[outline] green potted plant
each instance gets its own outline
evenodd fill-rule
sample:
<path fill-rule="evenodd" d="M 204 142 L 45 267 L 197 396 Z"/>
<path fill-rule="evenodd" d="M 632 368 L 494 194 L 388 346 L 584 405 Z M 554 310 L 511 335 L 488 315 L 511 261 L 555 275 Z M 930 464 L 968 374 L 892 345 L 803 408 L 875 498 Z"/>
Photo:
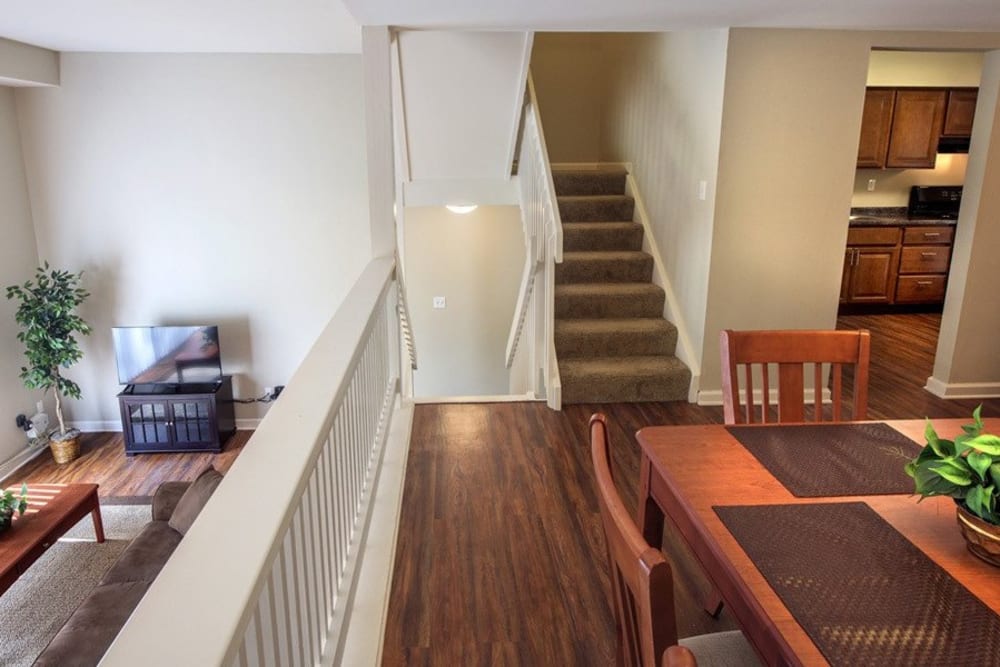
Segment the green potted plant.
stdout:
<path fill-rule="evenodd" d="M 23 514 L 28 504 L 26 499 L 27 495 L 27 488 L 26 484 L 22 484 L 21 490 L 19 496 L 15 496 L 13 492 L 9 490 L 4 491 L 0 496 L 0 533 L 6 531 L 12 525 L 12 518 L 15 510 L 19 516 Z"/>
<path fill-rule="evenodd" d="M 927 444 L 917 457 L 905 466 L 905 471 L 915 480 L 915 490 L 921 497 L 948 496 L 955 499 L 959 526 L 971 552 L 991 564 L 1000 566 L 1000 450 L 1000 436 L 984 433 L 980 406 L 973 412 L 973 423 L 963 426 L 963 433 L 952 440 L 939 438 L 929 419 L 924 430 Z"/>
<path fill-rule="evenodd" d="M 69 368 L 83 357 L 74 334 L 90 335 L 91 328 L 74 310 L 90 295 L 80 285 L 82 274 L 49 268 L 47 261 L 44 266 L 37 269 L 34 279 L 22 284 L 7 287 L 7 298 L 20 301 L 14 318 L 22 329 L 16 337 L 25 345 L 28 365 L 21 369 L 20 377 L 29 389 L 52 390 L 55 398 L 55 409 L 59 427 L 58 431 L 50 436 L 50 445 L 56 462 L 60 464 L 70 462 L 79 455 L 79 430 L 67 429 L 63 418 L 61 396 L 81 399 L 81 391 L 76 383 L 62 375 L 61 369 Z"/>

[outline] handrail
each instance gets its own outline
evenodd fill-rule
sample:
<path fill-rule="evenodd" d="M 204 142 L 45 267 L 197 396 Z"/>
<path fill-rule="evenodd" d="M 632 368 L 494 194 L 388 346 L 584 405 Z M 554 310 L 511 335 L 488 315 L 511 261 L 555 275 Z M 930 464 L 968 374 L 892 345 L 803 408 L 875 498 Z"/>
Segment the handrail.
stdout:
<path fill-rule="evenodd" d="M 527 77 L 527 99 L 523 113 L 523 132 L 518 163 L 518 176 L 520 187 L 520 201 L 526 253 L 517 302 L 508 339 L 505 362 L 508 369 L 513 366 L 529 309 L 535 298 L 545 298 L 544 341 L 554 338 L 552 295 L 554 263 L 562 263 L 563 230 L 533 80 L 530 71 Z M 542 368 L 548 386 L 551 376 L 548 346 L 546 344 L 538 357 L 546 359 Z M 543 272 L 545 277 L 544 290 L 538 290 L 535 286 L 538 274 Z"/>
<path fill-rule="evenodd" d="M 398 386 L 398 345 L 393 303 L 393 259 L 381 258 L 371 261 L 241 453 L 156 579 L 103 659 L 101 665 L 261 665 L 334 663 L 342 649 L 346 615 L 354 595 L 360 548 L 364 546 L 372 497 Z"/>

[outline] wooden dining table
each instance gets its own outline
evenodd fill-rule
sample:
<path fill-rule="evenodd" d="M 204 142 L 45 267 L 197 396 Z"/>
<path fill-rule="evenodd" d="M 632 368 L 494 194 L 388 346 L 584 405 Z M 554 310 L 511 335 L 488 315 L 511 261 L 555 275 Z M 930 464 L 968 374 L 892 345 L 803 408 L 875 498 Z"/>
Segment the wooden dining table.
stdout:
<path fill-rule="evenodd" d="M 637 433 L 642 455 L 638 515 L 638 522 L 649 544 L 661 545 L 664 528 L 679 532 L 717 592 L 766 665 L 827 665 L 828 661 L 716 513 L 713 507 L 862 501 L 995 613 L 1000 615 L 1000 571 L 969 553 L 956 523 L 956 507 L 953 499 L 937 497 L 922 500 L 910 494 L 795 498 L 722 424 L 697 426 L 650 426 Z M 919 419 L 882 422 L 923 446 L 924 421 Z M 954 437 L 970 419 L 936 419 L 932 422 L 941 437 Z M 1000 433 L 1000 419 L 985 419 L 986 432 Z M 766 425 L 752 428 L 796 428 L 792 426 Z M 904 586 L 906 572 L 899 573 Z"/>

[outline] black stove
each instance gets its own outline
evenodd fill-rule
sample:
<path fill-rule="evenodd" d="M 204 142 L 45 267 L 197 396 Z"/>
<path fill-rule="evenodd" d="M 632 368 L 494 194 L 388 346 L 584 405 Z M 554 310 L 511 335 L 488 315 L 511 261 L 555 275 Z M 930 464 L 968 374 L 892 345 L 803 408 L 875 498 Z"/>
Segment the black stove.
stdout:
<path fill-rule="evenodd" d="M 957 220 L 962 196 L 962 186 L 911 186 L 908 211 L 908 217 L 912 219 L 919 218 L 950 220 Z"/>

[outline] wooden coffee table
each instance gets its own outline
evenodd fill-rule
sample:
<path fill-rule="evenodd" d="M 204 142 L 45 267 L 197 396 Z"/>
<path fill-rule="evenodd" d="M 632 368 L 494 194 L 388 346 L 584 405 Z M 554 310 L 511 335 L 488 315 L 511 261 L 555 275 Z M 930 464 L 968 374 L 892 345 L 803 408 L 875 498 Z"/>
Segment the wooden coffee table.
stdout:
<path fill-rule="evenodd" d="M 104 542 L 104 535 L 96 484 L 36 484 L 28 487 L 28 507 L 23 516 L 15 516 L 12 526 L 0 536 L 0 594 L 7 590 L 45 551 L 73 526 L 89 513 L 92 515 L 97 542 Z"/>

